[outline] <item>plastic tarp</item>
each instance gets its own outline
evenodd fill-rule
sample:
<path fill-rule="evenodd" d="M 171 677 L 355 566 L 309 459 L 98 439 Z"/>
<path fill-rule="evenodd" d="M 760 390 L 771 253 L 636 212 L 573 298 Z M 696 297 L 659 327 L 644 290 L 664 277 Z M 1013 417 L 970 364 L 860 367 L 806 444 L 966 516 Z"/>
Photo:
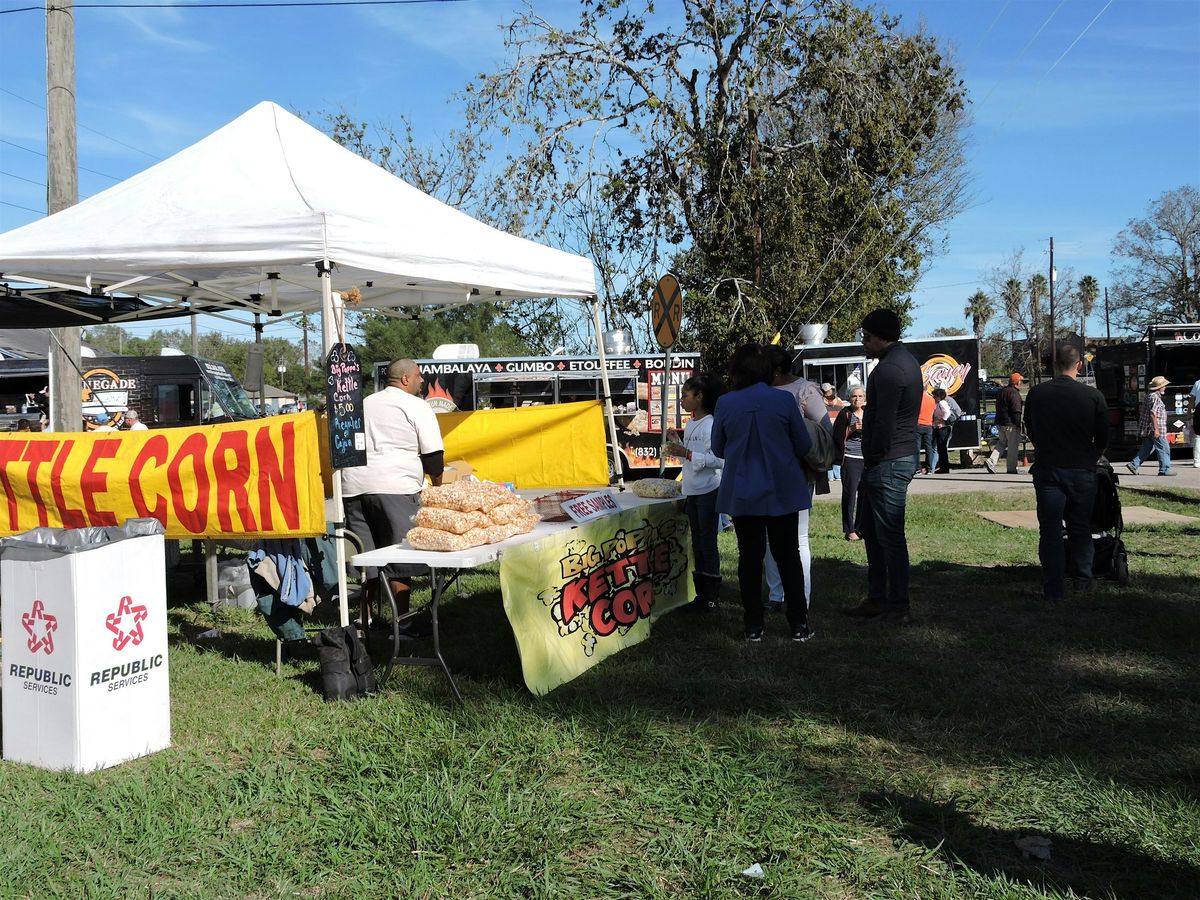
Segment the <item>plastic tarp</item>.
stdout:
<path fill-rule="evenodd" d="M 318 264 L 328 259 L 337 291 L 358 287 L 363 307 L 431 306 L 535 297 L 587 298 L 597 293 L 592 261 L 500 231 L 431 197 L 343 147 L 274 103 L 264 101 L 207 137 L 162 162 L 57 214 L 0 235 L 0 271 L 6 281 L 224 304 L 230 307 L 284 312 L 322 307 Z"/>
<path fill-rule="evenodd" d="M 446 460 L 467 459 L 474 468 L 476 476 L 483 480 L 513 483 L 519 488 L 607 485 L 609 480 L 602 404 L 598 401 L 443 414 L 437 416 L 443 436 Z"/>

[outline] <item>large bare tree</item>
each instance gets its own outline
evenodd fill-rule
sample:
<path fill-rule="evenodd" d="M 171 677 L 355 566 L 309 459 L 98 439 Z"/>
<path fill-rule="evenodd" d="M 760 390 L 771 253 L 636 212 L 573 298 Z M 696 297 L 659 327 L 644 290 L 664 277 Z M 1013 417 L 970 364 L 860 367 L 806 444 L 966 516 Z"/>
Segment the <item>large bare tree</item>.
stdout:
<path fill-rule="evenodd" d="M 1117 236 L 1112 252 L 1114 263 L 1113 307 L 1119 314 L 1118 320 L 1127 331 L 1139 333 L 1155 322 L 1200 322 L 1200 189 L 1189 184 L 1162 195 L 1151 203 L 1146 217 L 1132 220 Z"/>

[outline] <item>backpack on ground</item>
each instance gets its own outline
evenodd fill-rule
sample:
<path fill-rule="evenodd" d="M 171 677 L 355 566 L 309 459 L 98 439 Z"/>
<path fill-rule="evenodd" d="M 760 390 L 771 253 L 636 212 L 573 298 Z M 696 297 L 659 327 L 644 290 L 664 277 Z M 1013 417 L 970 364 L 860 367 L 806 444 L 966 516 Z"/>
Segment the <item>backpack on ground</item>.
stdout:
<path fill-rule="evenodd" d="M 1094 553 L 1092 571 L 1094 577 L 1108 579 L 1124 586 L 1129 582 L 1129 573 L 1127 552 L 1121 537 L 1123 529 L 1123 518 L 1118 486 L 1119 478 L 1106 458 L 1102 457 L 1097 461 L 1096 474 L 1096 492 L 1091 519 Z"/>

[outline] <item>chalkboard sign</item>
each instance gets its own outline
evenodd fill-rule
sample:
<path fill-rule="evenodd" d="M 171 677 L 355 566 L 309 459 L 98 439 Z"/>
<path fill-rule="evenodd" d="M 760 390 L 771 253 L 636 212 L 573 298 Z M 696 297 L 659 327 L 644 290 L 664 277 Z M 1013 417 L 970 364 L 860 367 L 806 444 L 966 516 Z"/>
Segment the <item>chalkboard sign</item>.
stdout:
<path fill-rule="evenodd" d="M 366 450 L 363 399 L 362 363 L 349 345 L 339 343 L 332 347 L 326 359 L 327 393 L 331 463 L 335 469 L 366 465 Z"/>

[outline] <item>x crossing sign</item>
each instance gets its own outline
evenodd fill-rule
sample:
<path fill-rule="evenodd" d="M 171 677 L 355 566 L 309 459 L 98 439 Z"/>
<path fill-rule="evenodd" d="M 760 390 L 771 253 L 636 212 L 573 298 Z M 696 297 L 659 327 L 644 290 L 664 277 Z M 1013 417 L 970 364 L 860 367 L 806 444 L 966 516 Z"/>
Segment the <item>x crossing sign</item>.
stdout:
<path fill-rule="evenodd" d="M 671 348 L 678 338 L 681 323 L 683 299 L 682 290 L 675 276 L 668 274 L 659 279 L 653 294 L 651 304 L 651 320 L 659 346 L 665 349 Z"/>

